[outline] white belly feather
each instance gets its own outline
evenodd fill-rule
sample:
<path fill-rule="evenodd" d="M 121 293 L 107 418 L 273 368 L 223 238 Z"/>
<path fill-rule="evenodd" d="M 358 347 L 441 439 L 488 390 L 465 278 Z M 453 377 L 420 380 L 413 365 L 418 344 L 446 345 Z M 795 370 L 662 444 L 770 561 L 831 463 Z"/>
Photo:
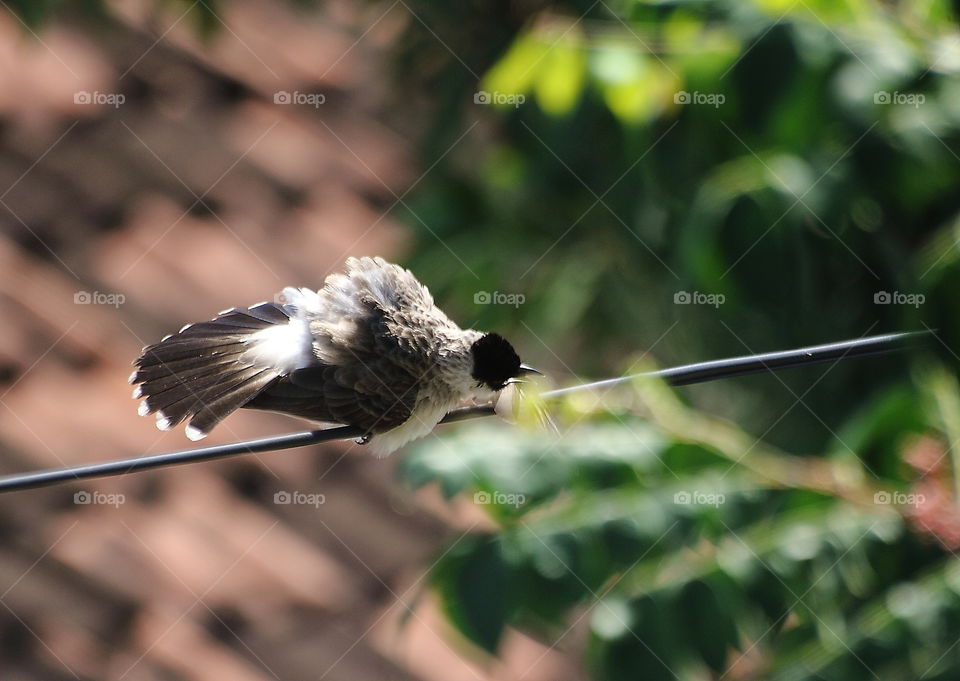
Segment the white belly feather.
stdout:
<path fill-rule="evenodd" d="M 366 446 L 376 457 L 385 457 L 412 440 L 420 438 L 430 433 L 447 412 L 456 407 L 457 401 L 452 403 L 434 404 L 429 403 L 417 407 L 411 415 L 409 419 L 399 426 L 383 433 L 375 434 Z"/>

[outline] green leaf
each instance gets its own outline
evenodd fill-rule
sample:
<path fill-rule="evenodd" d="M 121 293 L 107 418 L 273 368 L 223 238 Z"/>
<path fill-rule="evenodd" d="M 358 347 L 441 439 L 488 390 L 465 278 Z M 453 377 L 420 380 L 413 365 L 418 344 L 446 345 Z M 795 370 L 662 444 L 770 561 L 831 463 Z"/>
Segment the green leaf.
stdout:
<path fill-rule="evenodd" d="M 507 52 L 486 74 L 481 81 L 481 90 L 506 94 L 525 94 L 531 89 L 545 63 L 550 47 L 536 35 L 528 32 L 520 35 Z"/>
<path fill-rule="evenodd" d="M 586 74 L 586 58 L 584 50 L 579 41 L 568 36 L 551 47 L 547 53 L 533 87 L 539 106 L 550 115 L 564 115 L 570 112 L 576 104 L 583 90 Z"/>
<path fill-rule="evenodd" d="M 514 601 L 512 586 L 512 575 L 502 554 L 500 542 L 491 536 L 474 535 L 461 540 L 456 546 L 435 568 L 431 580 L 440 595 L 444 610 L 459 631 L 471 641 L 488 652 L 496 653 L 504 628 L 513 611 Z"/>
<path fill-rule="evenodd" d="M 676 79 L 663 64 L 640 50 L 636 44 L 614 42 L 599 47 L 591 58 L 590 66 L 604 101 L 614 115 L 624 123 L 638 123 L 646 120 L 663 110 L 673 99 L 673 95 L 678 89 Z"/>
<path fill-rule="evenodd" d="M 679 606 L 681 616 L 688 639 L 709 667 L 719 673 L 725 669 L 728 650 L 737 643 L 736 626 L 731 616 L 730 610 L 721 604 L 713 590 L 705 581 L 695 580 L 685 585 L 680 593 Z"/>

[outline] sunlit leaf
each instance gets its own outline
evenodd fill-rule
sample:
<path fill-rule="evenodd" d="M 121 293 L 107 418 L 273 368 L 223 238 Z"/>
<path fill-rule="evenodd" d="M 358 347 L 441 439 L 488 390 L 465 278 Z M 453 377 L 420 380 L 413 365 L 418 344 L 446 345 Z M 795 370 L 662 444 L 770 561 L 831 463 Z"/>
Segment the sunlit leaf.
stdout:
<path fill-rule="evenodd" d="M 563 115 L 569 113 L 576 104 L 584 87 L 586 72 L 586 55 L 584 47 L 581 42 L 568 35 L 550 47 L 533 87 L 538 103 L 545 112 L 552 115 Z"/>
<path fill-rule="evenodd" d="M 480 84 L 481 91 L 513 95 L 524 94 L 529 92 L 545 65 L 551 46 L 534 33 L 523 33 L 515 41 L 507 52 L 484 76 Z"/>

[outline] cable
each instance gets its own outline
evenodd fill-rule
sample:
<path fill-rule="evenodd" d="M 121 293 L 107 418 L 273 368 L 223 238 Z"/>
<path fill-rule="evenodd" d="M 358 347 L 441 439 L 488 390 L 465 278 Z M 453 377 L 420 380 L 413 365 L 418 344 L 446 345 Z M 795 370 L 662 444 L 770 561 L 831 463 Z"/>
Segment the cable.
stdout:
<path fill-rule="evenodd" d="M 604 380 L 543 393 L 542 397 L 549 398 L 585 389 L 606 387 L 628 382 L 643 376 L 662 378 L 675 387 L 761 372 L 776 370 L 850 358 L 881 355 L 903 350 L 911 346 L 912 342 L 929 337 L 934 331 L 924 331 L 893 333 L 784 351 L 765 353 L 703 362 L 641 374 Z"/>
<path fill-rule="evenodd" d="M 856 357 L 874 356 L 905 350 L 915 341 L 928 337 L 933 331 L 919 331 L 888 334 L 791 350 L 710 361 L 578 385 L 540 393 L 542 398 L 548 399 L 580 391 L 611 387 L 643 377 L 660 377 L 675 387 L 766 371 L 770 371 Z M 245 454 L 288 449 L 341 439 L 358 438 L 364 434 L 360 429 L 349 425 L 326 429 L 302 432 L 234 443 L 84 465 L 42 470 L 0 477 L 0 493 L 27 489 L 92 478 L 120 475 L 161 467 L 194 463 Z M 442 419 L 441 424 L 494 415 L 493 404 L 455 409 Z"/>

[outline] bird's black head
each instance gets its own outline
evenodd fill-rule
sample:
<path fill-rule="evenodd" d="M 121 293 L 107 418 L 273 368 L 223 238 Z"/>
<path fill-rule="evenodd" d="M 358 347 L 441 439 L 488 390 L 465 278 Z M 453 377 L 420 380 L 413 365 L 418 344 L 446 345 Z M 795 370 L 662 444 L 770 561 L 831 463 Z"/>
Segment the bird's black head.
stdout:
<path fill-rule="evenodd" d="M 526 373 L 536 371 L 521 364 L 520 358 L 509 342 L 501 336 L 495 333 L 488 333 L 472 344 L 473 366 L 472 377 L 493 391 L 502 390 L 510 378 L 515 378 Z"/>

